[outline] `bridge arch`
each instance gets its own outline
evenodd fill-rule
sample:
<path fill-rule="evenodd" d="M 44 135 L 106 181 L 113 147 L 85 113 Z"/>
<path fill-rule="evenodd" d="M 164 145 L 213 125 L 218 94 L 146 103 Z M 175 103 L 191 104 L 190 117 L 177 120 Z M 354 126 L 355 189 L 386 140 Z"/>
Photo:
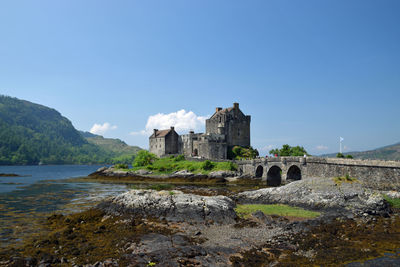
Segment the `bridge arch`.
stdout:
<path fill-rule="evenodd" d="M 286 180 L 296 181 L 297 180 L 301 180 L 302 177 L 301 170 L 297 165 L 293 165 L 288 169 L 287 176 Z"/>
<path fill-rule="evenodd" d="M 256 169 L 255 173 L 255 177 L 257 178 L 261 178 L 263 174 L 264 170 L 263 166 L 259 165 Z"/>
<path fill-rule="evenodd" d="M 268 170 L 267 175 L 267 185 L 272 186 L 277 186 L 281 185 L 282 179 L 282 169 L 279 167 L 275 165 Z"/>

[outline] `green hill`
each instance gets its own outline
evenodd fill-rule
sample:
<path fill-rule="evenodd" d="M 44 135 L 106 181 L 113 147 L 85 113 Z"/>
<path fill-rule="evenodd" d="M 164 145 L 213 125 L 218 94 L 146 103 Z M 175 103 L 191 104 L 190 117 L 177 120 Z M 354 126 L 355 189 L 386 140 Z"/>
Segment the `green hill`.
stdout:
<path fill-rule="evenodd" d="M 119 139 L 108 138 L 104 138 L 103 136 L 93 134 L 89 132 L 81 132 L 82 136 L 84 136 L 88 142 L 97 146 L 108 152 L 112 153 L 114 156 L 110 163 L 122 163 L 131 164 L 138 151 L 142 150 L 142 148 L 135 146 L 129 146 L 123 141 Z"/>
<path fill-rule="evenodd" d="M 0 165 L 29 164 L 83 164 L 110 163 L 115 161 L 114 157 L 124 155 L 124 152 L 117 152 L 109 148 L 113 145 L 106 146 L 98 145 L 95 142 L 89 141 L 78 131 L 73 126 L 71 122 L 57 111 L 53 109 L 26 101 L 15 98 L 0 95 Z M 129 148 L 124 148 L 130 155 L 133 149 Z M 123 148 L 123 142 L 119 140 L 122 144 L 118 146 Z M 93 137 L 100 140 L 103 137 Z"/>
<path fill-rule="evenodd" d="M 400 143 L 395 144 L 379 148 L 372 150 L 360 152 L 352 152 L 344 153 L 344 155 L 348 155 L 349 154 L 353 156 L 354 158 L 365 159 L 389 160 L 400 160 Z M 327 155 L 322 155 L 325 157 L 336 157 L 336 154 L 329 154 Z"/>

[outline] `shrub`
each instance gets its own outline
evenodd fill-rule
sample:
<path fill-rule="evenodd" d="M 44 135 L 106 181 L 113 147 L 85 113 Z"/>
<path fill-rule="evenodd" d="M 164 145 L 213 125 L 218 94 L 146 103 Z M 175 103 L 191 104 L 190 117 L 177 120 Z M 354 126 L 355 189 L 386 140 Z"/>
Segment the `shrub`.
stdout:
<path fill-rule="evenodd" d="M 344 155 L 341 153 L 337 153 L 336 157 L 339 158 L 344 158 Z"/>
<path fill-rule="evenodd" d="M 207 170 L 212 170 L 214 167 L 214 163 L 210 162 L 212 161 L 207 160 L 203 162 L 201 168 L 204 170 L 209 171 Z"/>
<path fill-rule="evenodd" d="M 127 164 L 118 163 L 120 164 L 116 164 L 115 163 L 114 168 L 119 169 L 128 169 L 129 168 Z"/>
<path fill-rule="evenodd" d="M 157 158 L 156 155 L 153 154 L 145 150 L 140 150 L 142 151 L 139 151 L 132 165 L 135 167 L 142 167 L 147 165 L 151 165 Z"/>
<path fill-rule="evenodd" d="M 229 167 L 230 171 L 237 171 L 238 167 L 237 165 L 232 162 L 229 162 Z"/>
<path fill-rule="evenodd" d="M 184 155 L 179 155 L 173 159 L 175 160 L 173 161 L 177 161 L 176 162 L 185 160 L 185 159 Z"/>
<path fill-rule="evenodd" d="M 186 169 L 190 172 L 192 172 L 196 170 L 196 167 L 192 166 L 190 166 Z"/>
<path fill-rule="evenodd" d="M 351 155 L 346 155 L 346 158 L 353 159 L 353 156 Z"/>
<path fill-rule="evenodd" d="M 333 179 L 336 185 L 340 186 L 343 182 L 348 183 L 358 182 L 357 178 L 352 177 L 351 178 L 349 174 L 345 174 L 347 175 L 339 177 L 334 177 Z"/>

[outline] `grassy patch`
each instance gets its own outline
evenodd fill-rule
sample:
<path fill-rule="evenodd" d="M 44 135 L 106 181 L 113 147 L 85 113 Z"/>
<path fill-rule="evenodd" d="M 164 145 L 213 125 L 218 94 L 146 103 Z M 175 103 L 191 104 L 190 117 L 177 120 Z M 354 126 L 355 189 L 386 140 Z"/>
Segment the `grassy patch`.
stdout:
<path fill-rule="evenodd" d="M 400 209 L 400 198 L 392 198 L 386 195 L 383 195 L 383 197 L 391 206 L 395 208 Z"/>
<path fill-rule="evenodd" d="M 197 173 L 208 174 L 213 171 L 234 171 L 238 169 L 235 163 L 229 162 L 220 162 L 206 161 L 202 162 L 185 160 L 183 157 L 178 156 L 176 157 L 172 156 L 170 157 L 155 159 L 151 162 L 152 163 L 145 166 L 138 167 L 134 167 L 133 170 L 145 169 L 151 171 L 156 174 L 170 174 L 177 171 L 186 170 L 193 173 Z"/>
<path fill-rule="evenodd" d="M 357 178 L 351 177 L 350 177 L 348 173 L 346 176 L 338 177 L 334 177 L 333 179 L 336 185 L 340 186 L 343 182 L 349 183 L 358 182 Z"/>
<path fill-rule="evenodd" d="M 249 204 L 245 205 L 237 205 L 235 210 L 239 217 L 246 218 L 256 211 L 260 211 L 267 215 L 272 215 L 287 216 L 305 218 L 313 218 L 317 217 L 321 214 L 318 212 L 306 210 L 296 207 L 292 207 L 287 205 L 279 204 L 266 205 L 260 204 Z"/>

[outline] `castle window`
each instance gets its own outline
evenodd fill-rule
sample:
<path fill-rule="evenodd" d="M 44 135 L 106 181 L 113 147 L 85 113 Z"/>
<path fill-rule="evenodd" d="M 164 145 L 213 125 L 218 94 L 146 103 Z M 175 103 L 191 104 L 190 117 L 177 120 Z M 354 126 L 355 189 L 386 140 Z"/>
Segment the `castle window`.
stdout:
<path fill-rule="evenodd" d="M 219 117 L 219 121 L 221 124 L 221 121 L 222 117 Z"/>
<path fill-rule="evenodd" d="M 238 129 L 238 131 L 237 135 L 240 136 L 240 129 Z"/>

